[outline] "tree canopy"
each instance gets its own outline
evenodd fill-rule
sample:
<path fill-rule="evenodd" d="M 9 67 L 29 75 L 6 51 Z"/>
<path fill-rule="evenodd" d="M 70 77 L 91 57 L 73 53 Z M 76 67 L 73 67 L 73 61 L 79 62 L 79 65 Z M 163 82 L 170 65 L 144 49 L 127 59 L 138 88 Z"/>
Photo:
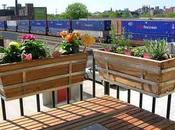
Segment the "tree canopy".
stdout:
<path fill-rule="evenodd" d="M 73 19 L 86 18 L 87 18 L 88 14 L 88 12 L 87 8 L 84 4 L 80 3 L 75 3 L 68 5 L 68 7 L 66 9 L 65 13 L 67 18 Z"/>

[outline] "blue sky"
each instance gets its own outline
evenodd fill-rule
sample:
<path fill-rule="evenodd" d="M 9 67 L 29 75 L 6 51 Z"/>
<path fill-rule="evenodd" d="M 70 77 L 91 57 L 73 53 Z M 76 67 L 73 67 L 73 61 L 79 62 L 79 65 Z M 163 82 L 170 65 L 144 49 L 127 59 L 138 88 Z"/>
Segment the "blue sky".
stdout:
<path fill-rule="evenodd" d="M 85 4 L 90 12 L 100 11 L 107 10 L 111 8 L 116 9 L 121 9 L 128 8 L 131 10 L 137 9 L 138 8 L 144 5 L 159 6 L 161 7 L 166 6 L 166 7 L 175 6 L 175 0 L 42 0 L 18 0 L 18 2 L 23 4 L 24 5 L 26 3 L 34 3 L 34 6 L 44 6 L 48 8 L 48 12 L 51 13 L 56 13 L 57 10 L 57 13 L 64 12 L 67 6 L 72 3 L 77 2 L 81 2 Z M 2 10 L 2 4 L 5 3 L 9 6 L 10 6 L 14 5 L 15 1 L 14 3 L 15 0 L 0 0 L 0 7 Z"/>

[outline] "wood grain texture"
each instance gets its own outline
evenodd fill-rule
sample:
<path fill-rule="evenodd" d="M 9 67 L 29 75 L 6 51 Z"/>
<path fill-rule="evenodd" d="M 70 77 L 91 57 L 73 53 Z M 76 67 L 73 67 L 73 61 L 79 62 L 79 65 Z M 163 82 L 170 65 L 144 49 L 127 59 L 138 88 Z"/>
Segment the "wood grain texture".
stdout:
<path fill-rule="evenodd" d="M 3 130 L 40 130 L 44 129 L 45 130 L 76 130 L 98 123 L 110 130 L 137 130 L 146 129 L 151 130 L 149 129 L 161 130 L 163 129 L 174 130 L 175 126 L 175 122 L 171 121 L 159 116 L 124 102 L 118 100 L 108 96 L 93 98 L 86 100 L 67 105 L 44 112 L 42 112 L 29 116 L 22 117 L 18 119 L 5 121 L 0 124 L 0 129 Z"/>
<path fill-rule="evenodd" d="M 62 56 L 58 58 L 51 58 L 39 60 L 36 60 L 28 62 L 21 62 L 17 63 L 7 64 L 0 65 L 0 77 L 1 81 L 0 94 L 7 100 L 13 99 L 17 98 L 36 94 L 53 89 L 61 89 L 64 87 L 71 86 L 71 84 L 81 83 L 84 79 L 84 76 L 87 59 L 87 54 L 85 53 L 80 53 L 78 54 L 69 55 L 65 56 Z"/>
<path fill-rule="evenodd" d="M 97 50 L 94 50 L 94 54 L 96 61 L 96 62 L 100 69 L 100 75 L 103 80 L 105 80 L 113 82 L 117 84 L 123 84 L 123 86 L 127 86 L 132 89 L 142 92 L 144 92 L 152 96 L 159 97 L 163 95 L 165 95 L 174 91 L 175 87 L 175 76 L 174 78 L 175 72 L 175 58 L 166 60 L 164 61 L 158 61 L 150 59 L 147 59 L 119 54 Z"/>

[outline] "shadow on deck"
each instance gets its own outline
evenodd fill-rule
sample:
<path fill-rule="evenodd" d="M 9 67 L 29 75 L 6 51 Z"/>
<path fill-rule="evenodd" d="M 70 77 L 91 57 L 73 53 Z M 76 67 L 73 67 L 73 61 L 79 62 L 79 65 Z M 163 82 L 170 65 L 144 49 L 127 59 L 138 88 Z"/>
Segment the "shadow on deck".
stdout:
<path fill-rule="evenodd" d="M 127 103 L 118 100 L 108 96 L 104 96 L 106 97 L 87 99 L 89 100 L 82 101 L 61 107 L 45 112 L 41 112 L 31 116 L 25 116 L 21 118 L 12 121 L 8 120 L 0 124 L 0 130 L 7 130 L 5 129 L 12 130 L 10 129 L 17 130 L 40 130 L 38 129 L 51 130 L 55 129 L 58 130 L 78 130 L 97 123 L 101 125 L 110 130 L 123 130 L 134 129 L 132 130 L 142 129 L 153 130 L 151 129 L 159 130 L 164 129 L 175 130 L 175 122 L 171 121 L 142 109 L 136 107 Z"/>

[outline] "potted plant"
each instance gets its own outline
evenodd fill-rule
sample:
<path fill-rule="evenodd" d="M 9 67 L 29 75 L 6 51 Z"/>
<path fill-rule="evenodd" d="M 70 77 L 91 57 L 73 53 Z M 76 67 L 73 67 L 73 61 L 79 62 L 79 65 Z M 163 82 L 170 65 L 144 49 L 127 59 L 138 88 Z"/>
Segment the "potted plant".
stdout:
<path fill-rule="evenodd" d="M 82 53 L 77 50 L 75 52 L 74 47 L 71 53 L 64 53 L 57 51 L 51 52 L 50 50 L 44 42 L 37 40 L 34 35 L 29 34 L 25 34 L 27 35 L 22 36 L 22 43 L 14 42 L 16 41 L 11 42 L 7 48 L 0 48 L 0 53 L 4 55 L 1 58 L 0 71 L 1 87 L 2 85 L 0 92 L 1 96 L 8 100 L 14 99 L 26 96 L 40 93 L 45 91 L 52 90 L 60 89 L 66 86 L 71 86 L 78 83 L 82 82 L 84 78 L 85 69 L 87 60 L 87 56 L 86 53 Z M 61 47 L 62 43 L 58 45 Z M 76 45 L 79 47 L 80 43 Z"/>
<path fill-rule="evenodd" d="M 95 49 L 94 54 L 97 64 L 100 68 L 100 75 L 103 80 L 109 81 L 114 83 L 120 86 L 131 89 L 136 90 L 143 93 L 148 94 L 152 96 L 159 97 L 165 95 L 174 91 L 175 77 L 174 78 L 175 72 L 175 58 L 172 57 L 168 52 L 167 43 L 165 40 L 151 41 L 145 41 L 145 45 L 140 47 L 132 47 L 128 44 L 129 42 L 128 40 L 123 38 L 118 38 L 114 49 L 114 45 L 113 44 L 113 48 L 105 49 L 103 50 L 108 50 L 110 51 L 96 50 Z"/>

